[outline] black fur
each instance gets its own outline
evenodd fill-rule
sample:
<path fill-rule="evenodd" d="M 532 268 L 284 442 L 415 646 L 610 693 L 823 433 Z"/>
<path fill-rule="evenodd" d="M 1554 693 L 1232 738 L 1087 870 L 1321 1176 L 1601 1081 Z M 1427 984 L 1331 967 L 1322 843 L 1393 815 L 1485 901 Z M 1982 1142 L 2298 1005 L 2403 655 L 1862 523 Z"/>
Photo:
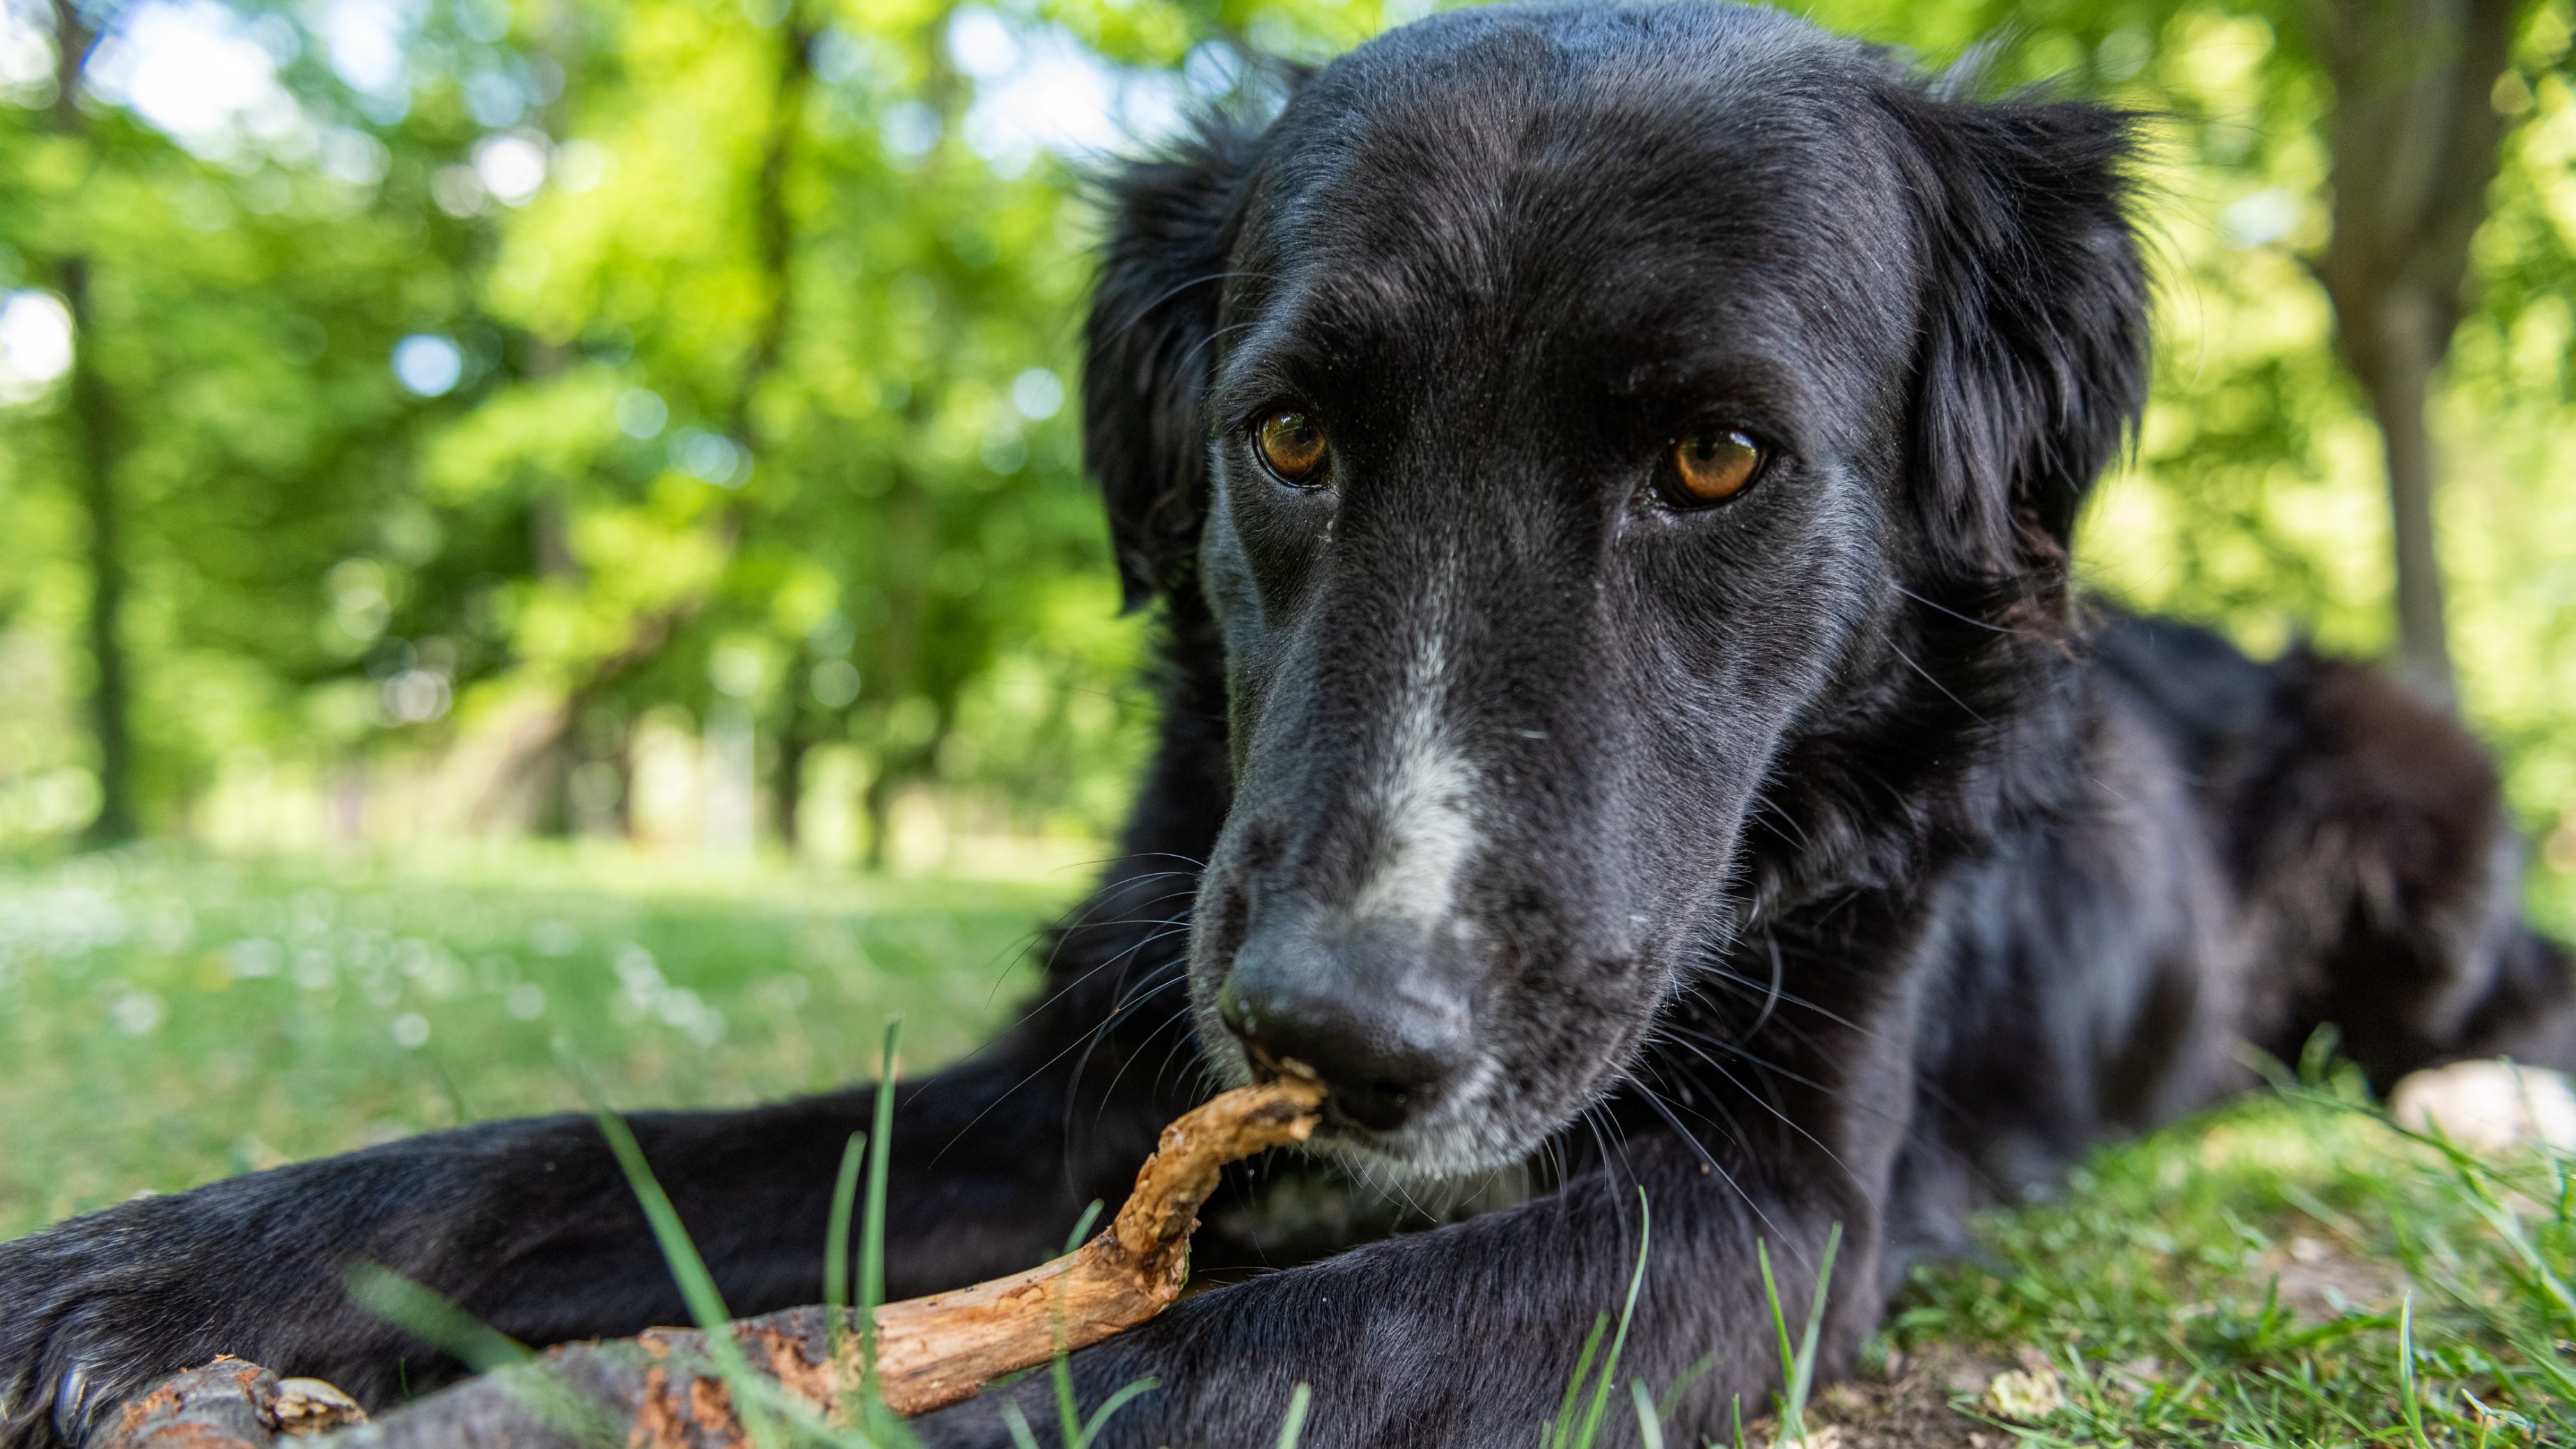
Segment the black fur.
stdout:
<path fill-rule="evenodd" d="M 2575 1035 L 2566 955 L 2519 922 L 2514 845 L 2487 761 L 2454 725 L 2369 671 L 2302 654 L 2262 665 L 2201 630 L 2122 616 L 2069 595 L 2067 545 L 2085 491 L 2135 418 L 2144 390 L 2146 289 L 2124 206 L 2127 122 L 2088 105 L 1957 99 L 1870 50 L 1761 9 L 1680 3 L 1488 8 L 1410 26 L 1314 73 L 1270 124 L 1230 121 L 1114 178 L 1085 392 L 1089 441 L 1130 595 L 1168 621 L 1166 722 L 1117 867 L 1056 940 L 1047 995 L 981 1054 L 900 1091 L 888 1273 L 902 1295 L 1022 1268 L 1050 1252 L 1089 1199 L 1117 1197 L 1160 1123 L 1267 1052 L 1324 1066 L 1336 1105 L 1316 1155 L 1241 1172 L 1196 1249 L 1217 1288 L 1074 1360 L 1085 1401 L 1149 1374 L 1160 1386 L 1109 1424 L 1113 1445 L 1268 1443 L 1294 1382 L 1316 1387 L 1311 1445 L 1523 1443 L 1554 1406 L 1585 1328 L 1625 1285 L 1646 1190 L 1654 1248 L 1627 1369 L 1658 1384 L 1715 1354 L 1673 1429 L 1691 1442 L 1777 1373 L 1753 1253 L 1764 1238 L 1796 1287 L 1834 1223 L 1847 1234 L 1827 1320 L 1827 1367 L 1848 1364 L 1907 1262 L 1958 1246 L 1967 1209 L 2050 1186 L 2078 1152 L 2237 1088 L 2240 1040 L 2286 1055 L 2329 1020 L 2372 1077 L 2498 1049 L 2565 1064 Z M 595 1131 L 559 1119 L 485 1125 L 126 1205 L 0 1247 L 0 1445 L 52 1444 L 155 1377 L 223 1350 L 336 1381 L 375 1404 L 455 1370 L 343 1299 L 344 1263 L 385 1262 L 524 1340 L 633 1332 L 684 1310 Z M 814 1300 L 832 1161 L 873 1100 L 862 1090 L 750 1112 L 647 1115 L 637 1130 L 737 1311 Z M 1740 427 L 1772 449 L 1769 471 L 1731 503 L 1677 511 L 1655 481 L 1675 436 Z M 1254 459 L 1250 430 L 1283 407 L 1320 419 L 1332 451 L 1315 487 L 1288 487 Z M 1005 1444 L 994 1401 L 1029 1385 L 923 1420 L 931 1444 Z"/>

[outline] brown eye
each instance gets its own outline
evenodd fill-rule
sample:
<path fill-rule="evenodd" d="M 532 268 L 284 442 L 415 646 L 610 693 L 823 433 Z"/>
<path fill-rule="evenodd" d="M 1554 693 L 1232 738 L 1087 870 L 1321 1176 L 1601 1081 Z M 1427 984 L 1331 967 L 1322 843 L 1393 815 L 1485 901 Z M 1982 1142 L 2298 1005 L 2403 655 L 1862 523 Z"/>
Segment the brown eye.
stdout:
<path fill-rule="evenodd" d="M 1266 418 L 1256 430 L 1255 441 L 1264 462 L 1281 480 L 1302 486 L 1316 481 L 1329 449 L 1324 433 L 1307 414 L 1295 411 L 1281 411 Z"/>
<path fill-rule="evenodd" d="M 1672 480 L 1668 489 L 1673 502 L 1686 506 L 1714 504 L 1738 495 L 1760 472 L 1765 456 L 1761 447 L 1741 431 L 1711 429 L 1692 432 L 1677 440 L 1671 448 Z"/>

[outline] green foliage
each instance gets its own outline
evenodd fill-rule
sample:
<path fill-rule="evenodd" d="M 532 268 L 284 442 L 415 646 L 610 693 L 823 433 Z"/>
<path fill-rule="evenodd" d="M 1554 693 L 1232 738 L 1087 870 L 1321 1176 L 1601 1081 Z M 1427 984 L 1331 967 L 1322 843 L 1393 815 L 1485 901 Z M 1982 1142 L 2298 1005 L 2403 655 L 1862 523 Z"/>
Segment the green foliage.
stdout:
<path fill-rule="evenodd" d="M 668 844 L 698 827 L 655 810 L 655 745 L 748 729 L 771 834 L 883 858 L 906 793 L 927 790 L 960 830 L 1099 838 L 1114 824 L 1146 742 L 1145 621 L 1122 617 L 1077 455 L 1074 338 L 1096 223 L 1076 184 L 1085 153 L 1008 132 L 996 107 L 1064 65 L 1128 99 L 1139 135 L 1247 80 L 1246 48 L 1311 58 L 1351 45 L 1418 8 L 1325 0 L 760 0 L 429 0 L 393 29 L 399 76 L 350 79 L 320 10 L 235 0 L 272 55 L 289 123 L 167 134 L 96 84 L 69 110 L 38 83 L 0 92 L 0 288 L 59 289 L 75 260 L 93 277 L 82 339 L 111 401 L 147 818 L 225 845 L 402 842 L 496 829 L 617 831 Z M 2388 535 L 2370 421 L 2333 357 L 2330 310 L 2304 265 L 2325 239 L 2324 87 L 2308 11 L 2260 0 L 1833 1 L 1814 16 L 1942 64 L 1975 48 L 1990 86 L 2042 83 L 2138 108 L 2151 143 L 2138 175 L 2162 296 L 2156 391 L 2134 461 L 2106 485 L 2085 526 L 2081 565 L 2104 591 L 2215 622 L 2264 650 L 2301 636 L 2368 653 L 2388 643 Z M 2551 465 L 2571 437 L 2576 125 L 2567 0 L 2529 4 L 2498 108 L 2516 119 L 2476 256 L 2478 305 L 2456 342 L 2439 419 L 2449 474 L 2441 515 L 2466 703 L 2504 751 L 2513 801 L 2544 847 L 2540 908 L 2576 925 L 2576 500 Z M 88 553 L 79 409 L 61 383 L 0 398 L 0 762 L 0 838 L 61 838 L 98 798 L 86 726 Z M 454 345 L 453 387 L 418 397 L 386 365 L 396 340 L 419 333 Z M 545 169 L 504 196 L 494 146 Z M 43 45 L 48 13 L 17 6 L 11 33 Z M 114 32 L 150 0 L 81 9 Z"/>

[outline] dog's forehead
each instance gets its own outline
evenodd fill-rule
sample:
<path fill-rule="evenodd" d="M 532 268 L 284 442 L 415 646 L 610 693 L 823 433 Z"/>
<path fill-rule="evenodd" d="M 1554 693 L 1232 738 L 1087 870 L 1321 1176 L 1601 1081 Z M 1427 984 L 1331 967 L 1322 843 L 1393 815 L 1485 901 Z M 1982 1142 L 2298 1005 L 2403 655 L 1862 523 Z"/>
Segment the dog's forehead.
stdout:
<path fill-rule="evenodd" d="M 1397 33 L 1338 61 L 1308 84 L 1276 127 L 1240 233 L 1232 311 L 1289 315 L 1306 331 L 1431 339 L 1443 330 L 1512 328 L 1543 312 L 1553 340 L 1567 340 L 1567 322 L 1649 357 L 1660 342 L 1722 325 L 1733 334 L 1862 348 L 1911 322 L 1886 316 L 1911 294 L 1912 246 L 1899 174 L 1885 155 L 1893 131 L 1871 99 L 1880 64 L 1865 50 L 1776 13 L 1720 4 L 1641 7 L 1499 8 Z"/>

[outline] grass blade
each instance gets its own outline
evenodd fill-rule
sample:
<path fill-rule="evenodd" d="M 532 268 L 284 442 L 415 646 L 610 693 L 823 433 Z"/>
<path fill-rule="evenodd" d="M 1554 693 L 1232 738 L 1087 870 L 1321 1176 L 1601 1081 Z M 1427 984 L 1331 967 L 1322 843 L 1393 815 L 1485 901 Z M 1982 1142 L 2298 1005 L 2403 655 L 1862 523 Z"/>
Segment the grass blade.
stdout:
<path fill-rule="evenodd" d="M 1713 1352 L 1702 1356 L 1691 1365 L 1669 1386 L 1657 1403 L 1658 1417 L 1670 1417 L 1684 1395 L 1700 1380 L 1713 1370 L 1717 1362 L 1717 1354 Z"/>
<path fill-rule="evenodd" d="M 1069 1363 L 1069 1356 L 1063 1346 L 1064 1327 L 1059 1316 L 1057 1328 L 1058 1346 L 1050 1367 L 1051 1376 L 1059 1419 L 1059 1431 L 1066 1449 L 1080 1449 L 1084 1442 L 1080 1413 Z"/>
<path fill-rule="evenodd" d="M 2423 1422 L 2422 1408 L 2415 1371 L 2413 1336 L 2412 1293 L 2408 1292 L 2401 1300 L 2398 1330 L 2398 1341 L 2400 1404 L 2414 1449 L 2430 1449 Z"/>
<path fill-rule="evenodd" d="M 849 1138 L 836 1175 L 827 1229 L 823 1302 L 833 1313 L 833 1323 L 840 1323 L 840 1310 L 850 1305 L 851 1295 L 849 1248 L 859 1174 L 868 1134 L 855 1131 Z"/>
<path fill-rule="evenodd" d="M 1276 1442 L 1275 1449 L 1297 1449 L 1311 1401 L 1311 1390 L 1307 1383 L 1300 1381 L 1294 1387 Z"/>
<path fill-rule="evenodd" d="M 1547 1449 L 1569 1449 L 1574 1408 L 1589 1377 L 1593 1360 L 1608 1329 L 1609 1314 L 1598 1314 L 1581 1348 L 1575 1368 L 1562 1397 L 1559 1410 L 1543 1437 Z"/>
<path fill-rule="evenodd" d="M 730 1329 L 732 1317 L 716 1284 L 667 1195 L 653 1175 L 637 1140 L 623 1117 L 603 1107 L 596 1109 L 596 1118 L 645 1213 L 647 1220 L 692 1316 L 703 1333 L 718 1376 L 732 1389 L 735 1406 L 753 1443 L 765 1449 L 777 1443 L 766 1411 L 755 1408 L 756 1394 L 747 1388 L 754 1375 Z"/>
<path fill-rule="evenodd" d="M 1159 1387 L 1157 1381 L 1149 1377 L 1130 1382 L 1111 1394 L 1094 1412 L 1071 1449 L 1089 1449 L 1112 1415 L 1134 1399 Z"/>
<path fill-rule="evenodd" d="M 1787 1324 L 1784 1307 L 1768 1254 L 1766 1241 L 1757 1238 L 1757 1258 L 1767 1301 L 1775 1330 L 1784 1388 L 1795 1383 L 1796 1352 Z M 1781 1446 L 1803 1444 L 1803 1425 L 1798 1421 L 1795 1410 L 1783 1399 L 1779 1416 L 1779 1431 L 1774 1439 Z M 1742 1433 L 1739 1425 L 1737 1436 L 1740 1444 Z"/>
<path fill-rule="evenodd" d="M 585 1441 L 611 1449 L 624 1441 L 621 1427 L 611 1424 L 598 1406 L 553 1376 L 531 1349 L 477 1319 L 437 1291 L 373 1263 L 361 1262 L 350 1267 L 344 1278 L 353 1301 L 460 1360 L 477 1373 L 504 1377 L 515 1394 L 541 1417 Z"/>
<path fill-rule="evenodd" d="M 1103 1201 L 1095 1198 L 1087 1207 L 1068 1236 L 1064 1250 L 1067 1255 L 1079 1249 L 1090 1233 L 1093 1226 L 1098 1220 L 1103 1210 Z"/>
<path fill-rule="evenodd" d="M 1813 1387 L 1817 1352 L 1828 1299 L 1828 1291 L 1842 1233 L 1841 1223 L 1831 1225 L 1821 1259 L 1808 1317 L 1787 1389 L 1787 1409 L 1783 1419 L 1784 1428 L 1793 1423 L 1798 1427 L 1798 1442 L 1804 1442 L 1803 1409 Z"/>
<path fill-rule="evenodd" d="M 902 1025 L 899 1016 L 886 1024 L 870 1147 L 867 1192 L 867 1218 L 861 1247 L 860 1306 L 871 1313 L 885 1302 L 883 1242 L 895 1089 L 896 1052 Z"/>
<path fill-rule="evenodd" d="M 1783 1446 L 1803 1444 L 1807 1437 L 1802 1414 L 1813 1385 L 1815 1359 L 1831 1276 L 1842 1232 L 1840 1223 L 1834 1223 L 1829 1230 L 1803 1335 L 1793 1343 L 1779 1291 L 1765 1244 L 1757 1240 L 1757 1256 L 1778 1342 L 1784 1381 L 1778 1416 L 1780 1427 L 1777 1442 Z"/>
<path fill-rule="evenodd" d="M 1631 1379 L 1631 1394 L 1638 1420 L 1641 1439 L 1641 1449 L 1667 1449 L 1660 1415 L 1655 1400 L 1642 1379 Z"/>
<path fill-rule="evenodd" d="M 1575 1444 L 1575 1449 L 1589 1449 L 1597 1437 L 1606 1409 L 1618 1365 L 1634 1316 L 1646 1267 L 1651 1231 L 1651 1216 L 1645 1189 L 1640 1185 L 1638 1192 L 1641 1216 L 1639 1249 L 1626 1296 L 1608 1352 L 1602 1361 L 1591 1401 Z"/>
<path fill-rule="evenodd" d="M 603 1107 L 595 1110 L 597 1122 L 636 1195 L 694 1321 L 701 1329 L 731 1345 L 731 1336 L 720 1334 L 732 1317 L 711 1274 L 698 1253 L 666 1192 L 661 1188 L 627 1122 L 620 1115 Z"/>
<path fill-rule="evenodd" d="M 349 1268 L 344 1278 L 351 1297 L 362 1306 L 465 1363 L 476 1374 L 529 1362 L 537 1356 L 530 1348 L 481 1322 L 439 1293 L 407 1277 L 370 1262 L 358 1262 Z"/>
<path fill-rule="evenodd" d="M 849 1326 L 846 1312 L 852 1287 L 849 1245 L 859 1174 L 868 1134 L 855 1131 L 848 1140 L 836 1174 L 827 1227 L 824 1294 L 835 1400 L 846 1420 L 852 1418 L 847 1385 L 843 1381 Z"/>

